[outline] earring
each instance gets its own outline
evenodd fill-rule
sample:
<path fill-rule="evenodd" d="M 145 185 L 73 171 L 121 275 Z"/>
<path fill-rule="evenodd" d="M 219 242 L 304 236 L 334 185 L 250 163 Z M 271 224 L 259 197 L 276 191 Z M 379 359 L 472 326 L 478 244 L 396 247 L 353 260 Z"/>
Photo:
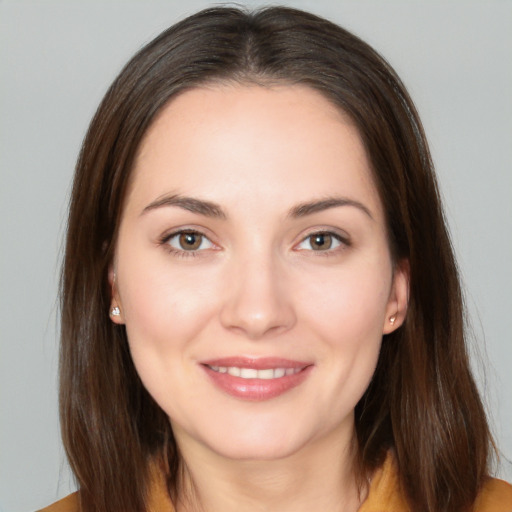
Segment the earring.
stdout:
<path fill-rule="evenodd" d="M 396 315 L 397 314 L 393 315 L 389 318 L 389 323 L 393 326 L 395 322 L 397 317 Z"/>
<path fill-rule="evenodd" d="M 120 311 L 119 307 L 116 306 L 112 308 L 110 313 L 112 317 L 113 316 L 120 316 Z"/>

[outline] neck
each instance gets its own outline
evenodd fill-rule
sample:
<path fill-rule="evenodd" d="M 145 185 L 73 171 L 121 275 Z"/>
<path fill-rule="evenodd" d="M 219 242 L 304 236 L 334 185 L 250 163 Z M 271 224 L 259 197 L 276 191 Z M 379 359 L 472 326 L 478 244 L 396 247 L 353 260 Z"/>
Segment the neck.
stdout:
<path fill-rule="evenodd" d="M 337 431 L 338 436 L 329 436 L 313 443 L 284 458 L 273 460 L 235 460 L 227 459 L 198 445 L 180 446 L 183 457 L 183 468 L 181 485 L 182 493 L 181 500 L 177 507 L 177 512 L 212 512 L 221 510 L 225 512 L 240 511 L 249 512 L 277 510 L 281 512 L 310 512 L 316 510 L 331 512 L 356 512 L 367 491 L 359 493 L 354 470 L 355 453 L 353 435 L 341 437 Z"/>

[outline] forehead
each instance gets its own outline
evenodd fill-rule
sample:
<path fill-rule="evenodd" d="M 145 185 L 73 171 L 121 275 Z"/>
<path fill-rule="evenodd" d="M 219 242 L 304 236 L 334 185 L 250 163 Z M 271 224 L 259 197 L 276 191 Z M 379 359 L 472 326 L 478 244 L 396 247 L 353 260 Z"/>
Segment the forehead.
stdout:
<path fill-rule="evenodd" d="M 217 85 L 189 90 L 175 97 L 160 113 L 147 132 L 140 146 L 134 168 L 130 195 L 136 202 L 153 200 L 161 195 L 173 192 L 211 196 L 215 201 L 228 202 L 236 198 L 270 200 L 278 195 L 284 203 L 305 200 L 330 194 L 337 188 L 339 193 L 347 192 L 364 196 L 379 210 L 380 206 L 366 153 L 357 130 L 347 115 L 316 91 L 304 86 L 284 86 L 272 87 L 237 85 Z"/>

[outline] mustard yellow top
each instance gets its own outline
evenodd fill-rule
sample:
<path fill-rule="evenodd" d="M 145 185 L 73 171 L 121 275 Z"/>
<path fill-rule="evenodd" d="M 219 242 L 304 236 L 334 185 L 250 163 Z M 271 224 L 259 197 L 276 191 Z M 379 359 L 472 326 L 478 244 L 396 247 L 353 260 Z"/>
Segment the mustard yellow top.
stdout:
<path fill-rule="evenodd" d="M 374 473 L 368 495 L 358 512 L 412 512 L 408 506 L 399 485 L 397 469 L 393 457 L 390 453 L 381 468 Z M 473 510 L 477 512 L 512 512 L 512 485 L 502 480 L 489 478 L 479 494 Z M 163 481 L 155 481 L 151 488 L 149 512 L 175 512 L 169 497 Z M 40 511 L 41 512 L 79 512 L 79 507 L 77 493 L 74 493 Z"/>

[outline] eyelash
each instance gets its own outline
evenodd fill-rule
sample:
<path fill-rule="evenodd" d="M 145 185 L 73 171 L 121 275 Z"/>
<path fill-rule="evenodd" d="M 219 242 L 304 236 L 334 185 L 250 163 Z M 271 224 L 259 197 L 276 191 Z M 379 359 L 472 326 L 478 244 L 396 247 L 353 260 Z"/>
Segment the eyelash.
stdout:
<path fill-rule="evenodd" d="M 183 235 L 195 235 L 201 237 L 201 245 L 205 239 L 211 244 L 214 245 L 208 237 L 202 232 L 192 229 L 182 229 L 168 234 L 163 235 L 159 241 L 159 245 L 163 246 L 167 251 L 175 256 L 184 258 L 191 257 L 197 257 L 199 253 L 205 250 L 192 250 L 178 249 L 170 245 L 170 241 L 174 238 Z M 300 242 L 295 246 L 300 245 L 316 236 L 329 236 L 340 244 L 339 246 L 333 249 L 329 248 L 325 250 L 302 249 L 313 253 L 317 256 L 332 256 L 338 253 L 339 251 L 351 246 L 350 238 L 328 230 L 321 230 L 319 231 L 315 231 L 302 238 Z"/>
<path fill-rule="evenodd" d="M 170 241 L 174 238 L 183 235 L 195 235 L 201 237 L 201 245 L 204 240 L 208 240 L 213 246 L 213 242 L 211 242 L 207 236 L 199 231 L 192 229 L 182 229 L 168 234 L 163 235 L 159 241 L 159 245 L 163 246 L 168 252 L 175 256 L 185 258 L 190 257 L 194 257 L 198 256 L 201 251 L 199 250 L 190 250 L 178 249 L 170 245 Z"/>
<path fill-rule="evenodd" d="M 323 236 L 329 236 L 340 245 L 334 248 L 330 248 L 323 250 L 316 250 L 303 249 L 312 252 L 316 256 L 328 257 L 337 255 L 341 251 L 351 246 L 351 242 L 348 236 L 344 236 L 332 231 L 326 230 L 321 230 L 310 233 L 304 237 L 298 245 L 301 245 L 309 239 L 311 246 L 311 241 L 314 237 Z"/>

